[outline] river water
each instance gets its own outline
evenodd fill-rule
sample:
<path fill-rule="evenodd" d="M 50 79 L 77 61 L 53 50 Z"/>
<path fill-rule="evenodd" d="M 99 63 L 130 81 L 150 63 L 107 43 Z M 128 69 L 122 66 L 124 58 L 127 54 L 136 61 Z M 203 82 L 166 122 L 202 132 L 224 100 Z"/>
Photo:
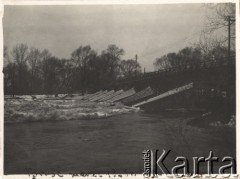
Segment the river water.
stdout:
<path fill-rule="evenodd" d="M 43 172 L 52 173 L 118 173 L 142 173 L 143 166 L 142 153 L 144 149 L 149 149 L 153 150 L 158 149 L 161 155 L 163 149 L 171 151 L 165 160 L 165 166 L 170 167 L 176 165 L 173 160 L 178 156 L 185 156 L 191 163 L 192 157 L 208 157 L 210 150 L 221 160 L 225 156 L 232 156 L 234 159 L 236 155 L 236 133 L 235 128 L 223 127 L 216 127 L 202 128 L 188 125 L 186 122 L 188 118 L 183 116 L 177 117 L 169 117 L 156 114 L 132 113 L 101 119 L 63 121 L 53 121 L 31 122 L 9 124 L 5 124 L 4 129 L 4 174 L 16 174 L 39 173 Z M 206 172 L 206 164 L 201 166 L 202 172 Z M 221 163 L 217 163 L 215 167 L 221 166 Z"/>

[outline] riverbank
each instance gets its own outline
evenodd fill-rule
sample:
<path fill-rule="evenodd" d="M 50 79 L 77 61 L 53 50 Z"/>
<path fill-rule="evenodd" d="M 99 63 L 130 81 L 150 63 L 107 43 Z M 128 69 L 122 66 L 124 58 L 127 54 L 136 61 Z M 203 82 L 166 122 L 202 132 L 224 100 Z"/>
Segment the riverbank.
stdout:
<path fill-rule="evenodd" d="M 196 126 L 201 127 L 205 127 L 203 128 L 210 127 L 225 127 L 236 128 L 236 116 L 234 115 L 229 116 L 229 115 L 219 113 L 219 114 L 209 112 L 201 115 L 188 122 L 188 125 Z"/>

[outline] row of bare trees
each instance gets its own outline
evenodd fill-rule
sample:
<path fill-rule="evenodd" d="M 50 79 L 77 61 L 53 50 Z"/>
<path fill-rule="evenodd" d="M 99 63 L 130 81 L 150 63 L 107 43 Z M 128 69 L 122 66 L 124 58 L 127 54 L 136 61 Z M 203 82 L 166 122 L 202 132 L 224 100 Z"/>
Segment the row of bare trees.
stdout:
<path fill-rule="evenodd" d="M 100 55 L 88 45 L 86 46 L 81 46 L 73 51 L 70 59 L 59 59 L 55 57 L 46 49 L 42 51 L 36 48 L 28 48 L 28 46 L 24 44 L 17 44 L 9 54 L 6 46 L 4 49 L 4 60 L 5 64 L 4 69 L 4 82 L 5 94 L 48 94 L 71 93 L 82 93 L 94 91 L 100 89 L 107 88 L 115 83 L 118 78 L 130 77 L 138 75 L 141 73 L 141 65 L 135 60 L 130 59 L 128 60 L 122 60 L 122 56 L 124 55 L 124 50 L 114 45 L 109 45 Z"/>
<path fill-rule="evenodd" d="M 154 64 L 155 70 L 168 70 L 168 69 L 176 71 L 182 71 L 191 69 L 195 69 L 204 68 L 212 66 L 219 66 L 230 65 L 235 64 L 234 59 L 234 51 L 231 51 L 232 56 L 228 57 L 228 50 L 226 47 L 222 46 L 217 46 L 207 53 L 205 53 L 198 47 L 186 47 L 180 50 L 176 53 L 169 53 L 160 57 L 155 59 Z"/>

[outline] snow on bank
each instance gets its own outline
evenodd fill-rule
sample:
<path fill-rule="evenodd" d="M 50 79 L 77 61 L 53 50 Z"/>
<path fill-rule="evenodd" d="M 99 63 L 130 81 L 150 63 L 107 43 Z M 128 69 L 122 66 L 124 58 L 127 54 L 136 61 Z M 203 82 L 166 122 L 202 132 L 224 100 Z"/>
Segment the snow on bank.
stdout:
<path fill-rule="evenodd" d="M 29 121 L 57 120 L 69 120 L 86 119 L 90 119 L 103 118 L 115 115 L 127 113 L 132 112 L 138 112 L 140 108 L 133 108 L 125 106 L 120 103 L 109 103 L 99 102 L 101 103 L 87 101 L 83 101 L 78 99 L 64 100 L 48 100 L 40 99 L 32 100 L 28 99 L 6 99 L 4 103 L 4 119 L 5 123 L 9 123 Z"/>
<path fill-rule="evenodd" d="M 225 126 L 234 128 L 235 126 L 236 128 L 236 116 L 234 115 L 232 115 L 228 123 L 224 124 L 220 121 L 212 122 L 209 124 L 210 126 L 217 127 L 221 127 Z"/>

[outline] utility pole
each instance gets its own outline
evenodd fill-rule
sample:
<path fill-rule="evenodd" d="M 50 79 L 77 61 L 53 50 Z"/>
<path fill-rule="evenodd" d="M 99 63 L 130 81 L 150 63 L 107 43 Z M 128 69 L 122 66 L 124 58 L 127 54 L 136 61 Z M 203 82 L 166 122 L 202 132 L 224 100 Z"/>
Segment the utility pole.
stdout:
<path fill-rule="evenodd" d="M 231 41 L 231 35 L 230 37 L 231 31 L 231 18 L 232 17 L 228 16 L 228 56 L 230 59 L 230 52 L 231 48 L 230 46 L 231 44 L 230 45 Z"/>
<path fill-rule="evenodd" d="M 232 24 L 230 23 L 235 22 L 235 18 L 230 16 L 228 16 L 227 20 L 228 18 L 227 22 L 228 20 L 228 56 L 232 55 L 230 54 L 231 50 L 231 26 Z"/>
<path fill-rule="evenodd" d="M 136 53 L 135 58 L 136 63 L 138 59 L 138 55 Z M 137 70 L 135 68 L 135 76 L 137 76 Z"/>

